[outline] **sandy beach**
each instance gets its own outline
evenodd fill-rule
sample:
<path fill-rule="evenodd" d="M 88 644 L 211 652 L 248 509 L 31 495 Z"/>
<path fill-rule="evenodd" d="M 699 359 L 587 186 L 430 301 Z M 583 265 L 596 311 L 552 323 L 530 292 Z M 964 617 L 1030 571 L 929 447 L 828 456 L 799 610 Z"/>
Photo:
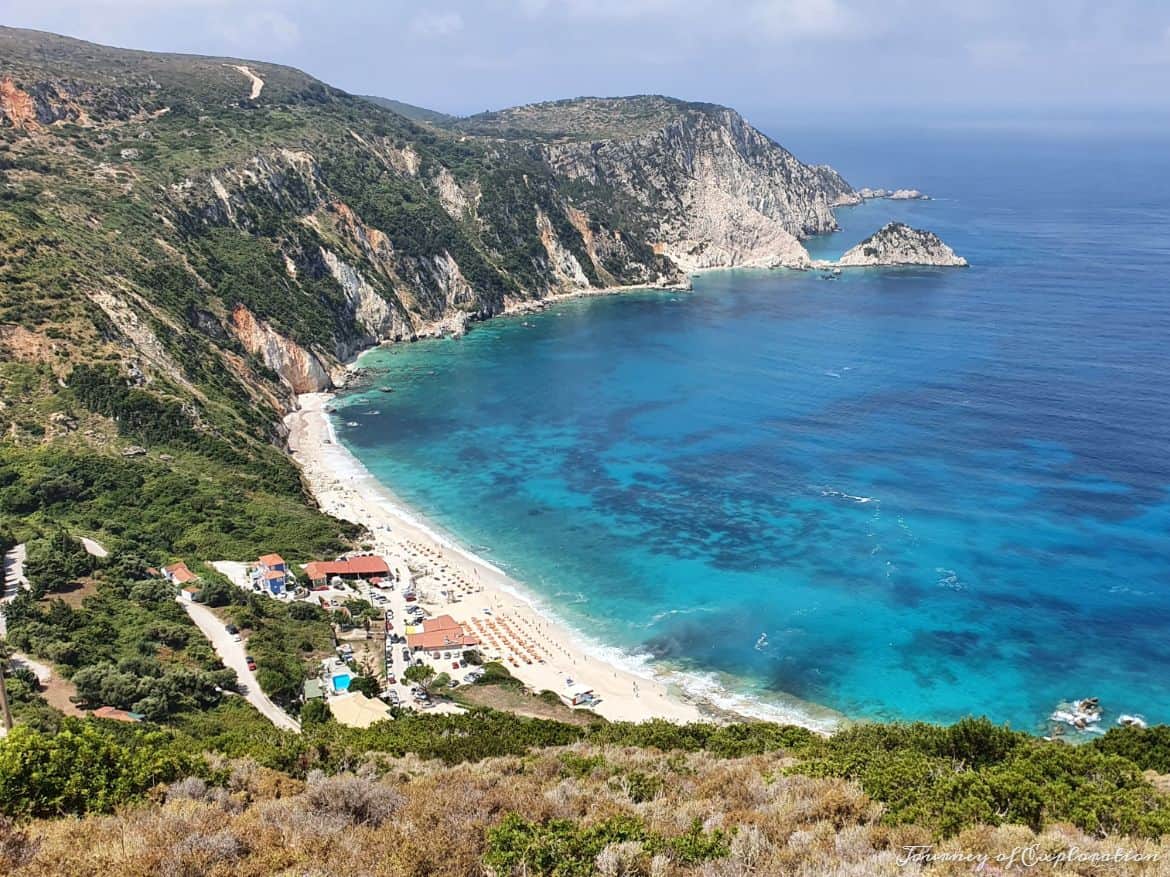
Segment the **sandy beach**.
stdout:
<path fill-rule="evenodd" d="M 574 631 L 538 612 L 524 597 L 524 585 L 433 531 L 385 488 L 333 435 L 326 408 L 332 394 L 316 393 L 299 395 L 299 409 L 286 416 L 290 448 L 322 510 L 367 528 L 377 551 L 399 570 L 409 566 L 423 605 L 432 615 L 445 613 L 466 624 L 484 640 L 484 656 L 501 657 L 511 673 L 534 690 L 566 691 L 568 681 L 589 687 L 600 700 L 593 710 L 608 719 L 634 721 L 659 718 L 682 722 L 704 719 L 698 707 L 649 673 L 635 673 L 592 654 Z"/>

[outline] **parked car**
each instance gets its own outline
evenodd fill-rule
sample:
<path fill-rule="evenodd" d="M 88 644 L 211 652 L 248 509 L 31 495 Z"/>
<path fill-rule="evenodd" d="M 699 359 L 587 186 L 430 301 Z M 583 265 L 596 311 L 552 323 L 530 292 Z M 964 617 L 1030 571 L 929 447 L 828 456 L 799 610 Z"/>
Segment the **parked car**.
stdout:
<path fill-rule="evenodd" d="M 247 655 L 245 659 L 247 667 L 250 671 L 255 671 L 257 667 L 256 663 L 254 659 L 251 655 Z"/>
<path fill-rule="evenodd" d="M 401 653 L 403 660 L 409 663 L 411 656 L 411 650 L 408 648 L 403 648 Z"/>
<path fill-rule="evenodd" d="M 395 676 L 392 674 L 387 674 L 387 684 L 391 685 L 396 684 L 397 681 Z"/>

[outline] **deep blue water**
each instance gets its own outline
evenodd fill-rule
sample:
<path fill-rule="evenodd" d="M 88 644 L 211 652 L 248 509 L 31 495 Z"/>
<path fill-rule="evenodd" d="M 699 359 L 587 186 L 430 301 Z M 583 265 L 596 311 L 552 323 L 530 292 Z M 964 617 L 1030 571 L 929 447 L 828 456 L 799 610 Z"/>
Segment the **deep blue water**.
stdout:
<path fill-rule="evenodd" d="M 811 701 L 856 718 L 956 719 L 972 712 L 1036 731 L 1059 699 L 1100 696 L 1111 719 L 1124 711 L 1170 722 L 1170 152 L 1166 142 L 1027 138 L 985 133 L 841 135 L 798 132 L 779 139 L 807 160 L 833 162 L 855 185 L 916 186 L 936 196 L 930 203 L 877 202 L 838 212 L 842 232 L 810 243 L 814 255 L 835 256 L 892 217 L 935 230 L 973 265 L 968 269 L 866 270 L 830 282 L 813 273 L 736 271 L 703 275 L 691 293 L 646 293 L 567 303 L 537 317 L 492 321 L 463 338 L 374 351 L 362 364 L 385 368 L 396 393 L 365 392 L 343 397 L 336 423 L 343 441 L 405 501 L 515 575 L 566 619 L 597 640 L 698 673 L 776 708 Z"/>

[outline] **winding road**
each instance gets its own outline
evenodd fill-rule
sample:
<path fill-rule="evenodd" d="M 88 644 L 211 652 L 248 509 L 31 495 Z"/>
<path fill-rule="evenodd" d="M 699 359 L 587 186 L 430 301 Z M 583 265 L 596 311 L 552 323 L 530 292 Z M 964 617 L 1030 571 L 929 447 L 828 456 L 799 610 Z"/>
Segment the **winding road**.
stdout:
<path fill-rule="evenodd" d="M 253 672 L 247 668 L 245 644 L 241 642 L 235 642 L 231 634 L 227 633 L 224 622 L 206 606 L 180 599 L 180 603 L 213 646 L 225 666 L 235 671 L 239 680 L 239 691 L 248 701 L 277 727 L 286 730 L 297 732 L 301 731 L 299 723 L 273 702 L 262 690 Z"/>

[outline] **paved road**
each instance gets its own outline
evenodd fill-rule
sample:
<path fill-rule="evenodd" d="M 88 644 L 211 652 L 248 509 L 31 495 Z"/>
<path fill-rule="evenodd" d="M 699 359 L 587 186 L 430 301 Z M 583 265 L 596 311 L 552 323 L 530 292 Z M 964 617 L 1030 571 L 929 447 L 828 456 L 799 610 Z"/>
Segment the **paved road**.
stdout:
<path fill-rule="evenodd" d="M 246 651 L 244 643 L 235 642 L 227 632 L 221 619 L 205 606 L 180 599 L 181 605 L 211 643 L 225 666 L 238 673 L 240 693 L 278 728 L 300 732 L 300 725 L 269 698 L 261 689 L 252 671 L 248 670 L 245 659 Z"/>

